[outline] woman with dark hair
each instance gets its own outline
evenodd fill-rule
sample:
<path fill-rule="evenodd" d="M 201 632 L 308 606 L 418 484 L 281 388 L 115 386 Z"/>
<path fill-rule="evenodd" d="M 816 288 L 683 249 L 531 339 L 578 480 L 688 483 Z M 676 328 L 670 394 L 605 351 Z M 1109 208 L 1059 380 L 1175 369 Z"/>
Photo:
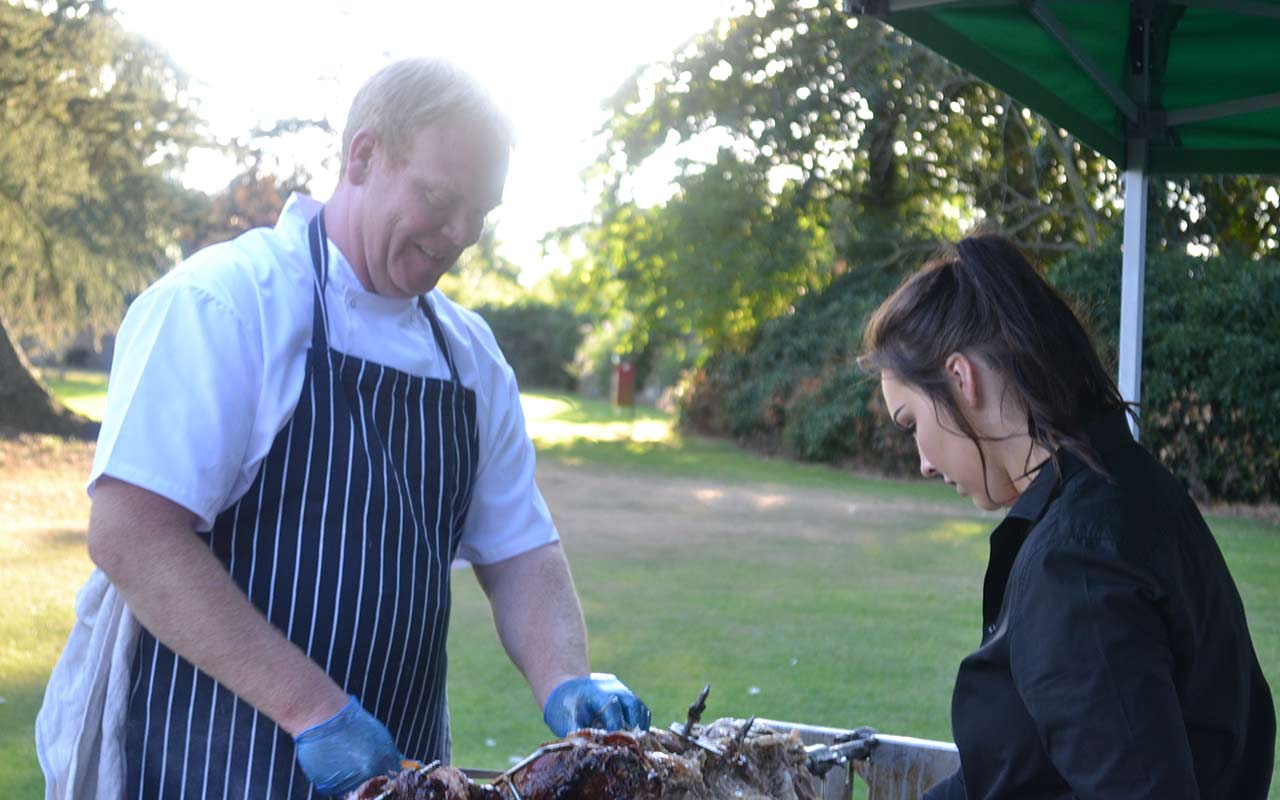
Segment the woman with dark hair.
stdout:
<path fill-rule="evenodd" d="M 993 234 L 970 237 L 908 278 L 877 310 L 866 329 L 861 365 L 880 377 L 883 396 L 895 424 L 915 437 L 923 475 L 942 478 L 983 509 L 1010 509 L 991 537 L 991 554 L 984 584 L 982 644 L 961 663 L 953 695 L 952 725 L 962 767 L 953 777 L 929 791 L 926 798 L 1266 798 L 1273 769 L 1276 725 L 1271 693 L 1257 661 L 1239 594 L 1214 539 L 1184 487 L 1129 435 L 1124 402 L 1075 314 L 1011 241 Z"/>

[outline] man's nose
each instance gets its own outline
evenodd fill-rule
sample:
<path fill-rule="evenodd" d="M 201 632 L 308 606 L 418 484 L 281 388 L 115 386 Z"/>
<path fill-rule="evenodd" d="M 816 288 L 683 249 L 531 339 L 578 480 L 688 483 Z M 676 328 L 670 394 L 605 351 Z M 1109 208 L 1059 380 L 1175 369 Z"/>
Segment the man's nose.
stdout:
<path fill-rule="evenodd" d="M 471 215 L 464 211 L 459 211 L 451 216 L 442 231 L 451 243 L 459 250 L 465 249 L 478 241 L 483 227 L 483 220 L 478 221 Z"/>

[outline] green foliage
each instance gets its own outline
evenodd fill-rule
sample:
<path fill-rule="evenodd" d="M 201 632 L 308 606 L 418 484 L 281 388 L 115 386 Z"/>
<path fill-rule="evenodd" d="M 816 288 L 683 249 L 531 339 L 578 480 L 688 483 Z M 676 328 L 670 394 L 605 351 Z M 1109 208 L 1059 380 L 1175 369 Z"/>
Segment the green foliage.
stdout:
<path fill-rule="evenodd" d="M 608 101 L 611 112 L 597 174 L 602 190 L 595 222 L 573 233 L 584 252 L 559 294 L 581 298 L 579 309 L 608 326 L 620 356 L 637 361 L 640 381 L 673 354 L 686 365 L 705 352 L 739 353 L 754 340 L 762 323 L 787 314 L 806 295 L 821 290 L 850 263 L 901 270 L 920 261 L 943 239 L 959 235 L 963 221 L 984 216 L 1016 231 L 1032 246 L 1050 252 L 1096 241 L 1097 230 L 1114 210 L 1106 198 L 1114 188 L 1114 169 L 1072 139 L 930 52 L 875 21 L 850 22 L 831 2 L 754 2 L 662 63 L 642 68 Z M 706 137 L 724 143 L 713 161 L 679 160 L 674 195 L 663 205 L 642 208 L 631 195 L 647 164 Z M 840 422 L 818 415 L 809 420 L 803 450 L 820 453 L 818 428 Z"/>
<path fill-rule="evenodd" d="M 911 447 L 884 424 L 874 386 L 862 381 L 853 364 L 863 320 L 901 275 L 979 221 L 1013 236 L 1045 262 L 1098 247 L 1119 217 L 1121 195 L 1116 167 L 1016 102 L 875 20 L 846 18 L 834 0 L 755 0 L 662 62 L 643 67 L 613 96 L 597 176 L 603 188 L 596 228 L 581 233 L 591 257 L 576 276 L 600 302 L 595 311 L 617 330 L 628 332 L 651 363 L 654 348 L 711 354 L 690 381 L 684 402 L 685 424 L 811 460 L 857 461 L 904 473 L 915 470 Z M 1274 336 L 1272 317 L 1213 336 L 1170 327 L 1154 311 L 1148 329 L 1147 364 L 1203 360 L 1207 342 L 1227 342 L 1251 355 L 1203 367 L 1185 366 L 1166 388 L 1158 374 L 1148 377 L 1151 440 L 1197 491 L 1232 497 L 1275 496 L 1274 423 L 1276 368 L 1254 337 Z M 1182 178 L 1151 181 L 1151 249 L 1258 257 L 1275 249 L 1280 200 L 1274 182 L 1253 178 Z M 680 162 L 679 192 L 664 205 L 642 210 L 628 197 L 649 163 L 701 141 L 721 143 L 716 163 Z M 804 261 L 759 225 L 717 225 L 716 219 L 750 219 L 754 209 L 794 213 L 815 248 Z M 718 275 L 748 275 L 741 283 L 707 280 L 697 272 L 708 253 Z M 1218 454 L 1235 445 L 1250 454 L 1250 466 L 1231 465 Z M 1267 267 L 1243 265 L 1227 282 L 1260 280 Z M 1184 281 L 1169 294 L 1186 309 L 1196 302 Z M 735 303 L 768 296 L 769 303 L 747 302 L 751 317 L 734 317 Z M 752 276 L 776 291 L 752 295 Z M 1215 305 L 1202 316 L 1207 324 L 1227 308 Z M 1225 393 L 1250 393 L 1251 400 L 1227 400 Z M 1118 259 L 1105 276 L 1118 284 Z"/>
<path fill-rule="evenodd" d="M 499 345 L 514 371 L 520 386 L 550 389 L 573 389 L 576 385 L 576 376 L 572 368 L 575 354 L 582 340 L 582 321 L 571 309 L 534 300 L 526 300 L 510 305 L 481 305 L 475 309 L 489 324 Z"/>
<path fill-rule="evenodd" d="M 295 191 L 306 192 L 306 186 L 296 183 L 291 179 L 285 179 L 251 170 L 237 175 L 222 191 L 210 197 L 202 196 L 194 199 L 180 241 L 183 255 L 188 256 L 205 247 L 217 243 L 227 241 L 252 228 L 274 225 L 290 194 Z"/>
<path fill-rule="evenodd" d="M 1174 253 L 1150 253 L 1147 259 L 1140 426 L 1143 442 L 1200 497 L 1244 501 L 1280 499 L 1280 262 L 1227 256 L 1204 260 Z M 1113 245 L 1065 259 L 1050 270 L 1054 283 L 1076 300 L 1092 319 L 1108 363 L 1115 363 L 1119 324 L 1121 252 Z"/>
<path fill-rule="evenodd" d="M 860 372 L 855 363 L 866 318 L 898 282 L 895 272 L 881 266 L 853 268 L 833 282 L 827 290 L 797 303 L 794 313 L 765 323 L 755 344 L 743 353 L 719 352 L 709 358 L 704 368 L 692 376 L 683 400 L 681 421 L 693 430 L 733 437 L 769 451 L 780 450 L 798 458 L 815 461 L 847 461 L 900 474 L 911 474 L 914 451 L 909 440 L 895 433 L 878 400 L 878 384 Z"/>
<path fill-rule="evenodd" d="M 496 236 L 494 228 L 486 226 L 479 241 L 463 253 L 458 262 L 440 280 L 439 287 L 449 297 L 469 309 L 483 305 L 491 307 L 514 303 L 529 297 L 530 291 L 519 283 L 520 267 L 498 253 L 499 241 Z"/>
<path fill-rule="evenodd" d="M 1047 261 L 1100 243 L 1119 216 L 1121 194 L 1116 166 L 1010 98 L 874 19 L 844 16 L 835 0 L 753 0 L 665 60 L 642 67 L 609 99 L 603 151 L 592 176 L 602 190 L 595 221 L 573 233 L 585 252 L 564 290 L 591 296 L 580 309 L 609 326 L 621 355 L 638 361 L 641 380 L 663 357 L 742 350 L 766 321 L 784 314 L 808 292 L 821 290 L 845 263 L 904 272 L 925 260 L 941 241 L 954 240 L 979 221 L 1001 230 Z M 1273 184 L 1254 178 L 1153 180 L 1151 237 L 1158 248 L 1196 244 L 1207 252 L 1262 254 L 1275 246 L 1279 201 Z M 662 205 L 644 208 L 633 197 L 650 166 L 677 159 L 676 195 Z M 842 422 L 819 414 L 794 441 L 804 452 L 824 453 L 818 429 Z M 712 163 L 690 157 L 711 143 L 720 147 Z"/>
<path fill-rule="evenodd" d="M 1152 180 L 1148 237 L 1153 246 L 1174 250 L 1189 245 L 1199 248 L 1200 252 L 1227 255 L 1239 258 L 1259 258 L 1275 254 L 1280 246 L 1280 194 L 1277 190 L 1280 184 L 1274 177 L 1240 176 L 1198 176 L 1176 180 Z"/>
<path fill-rule="evenodd" d="M 210 196 L 194 192 L 182 218 L 183 223 L 179 238 L 183 258 L 209 245 L 229 240 L 252 228 L 274 226 L 289 196 L 296 192 L 310 194 L 311 173 L 301 164 L 287 164 L 271 151 L 288 150 L 289 146 L 308 135 L 333 135 L 334 131 L 326 119 L 285 118 L 277 121 L 269 128 L 256 128 L 240 138 L 218 145 L 235 158 L 239 171 L 223 189 Z"/>
<path fill-rule="evenodd" d="M 723 151 L 716 162 L 678 178 L 676 194 L 664 205 L 645 209 L 633 203 L 608 204 L 600 225 L 582 232 L 588 253 L 558 285 L 558 294 L 577 297 L 581 311 L 608 324 L 618 355 L 638 362 L 638 378 L 642 383 L 667 352 L 689 353 L 692 341 L 705 348 L 742 349 L 760 323 L 785 312 L 796 298 L 827 283 L 834 259 L 819 209 L 807 207 L 794 182 L 772 192 L 768 173 Z"/>
<path fill-rule="evenodd" d="M 939 239 L 954 238 L 965 220 L 980 216 L 1016 233 L 1030 248 L 1052 252 L 1095 241 L 1105 218 L 1115 213 L 1115 167 L 1018 104 L 875 20 L 847 18 L 834 0 L 761 0 L 744 4 L 737 15 L 699 37 L 665 63 L 642 68 L 612 99 L 605 158 L 611 170 L 630 174 L 672 141 L 688 141 L 712 131 L 730 138 L 740 159 L 798 177 L 803 197 L 824 204 L 843 198 L 847 215 L 831 215 L 839 256 L 861 262 L 915 263 Z"/>
<path fill-rule="evenodd" d="M 440 281 L 440 289 L 453 300 L 479 313 L 490 326 L 498 343 L 513 369 L 521 386 L 558 390 L 576 388 L 577 378 L 574 363 L 576 353 L 583 340 L 583 322 L 577 312 L 566 303 L 545 299 L 550 293 L 541 288 L 527 288 L 519 282 L 520 268 L 498 252 L 499 241 L 492 227 L 486 227 L 479 242 L 464 253 L 458 262 Z"/>
<path fill-rule="evenodd" d="M 627 332 L 620 329 L 606 319 L 595 323 L 588 323 L 583 326 L 584 336 L 575 356 L 573 369 L 576 375 L 578 389 L 584 396 L 603 397 L 610 393 L 614 368 L 621 359 L 620 353 L 626 351 L 622 341 Z"/>
<path fill-rule="evenodd" d="M 1272 262 L 1223 257 L 1205 260 L 1175 254 L 1153 253 L 1148 257 L 1142 398 L 1142 440 L 1198 497 L 1238 501 L 1274 500 L 1280 496 L 1280 269 Z M 759 339 L 746 353 L 717 353 L 692 381 L 684 401 L 683 420 L 694 429 L 730 436 L 807 460 L 856 462 L 906 476 L 916 469 L 916 455 L 910 439 L 899 435 L 886 417 L 876 383 L 859 374 L 855 362 L 866 317 L 893 288 L 894 278 L 884 271 L 854 270 L 817 297 L 797 305 L 796 313 L 763 325 Z M 1116 364 L 1121 266 L 1120 249 L 1114 244 L 1065 259 L 1050 269 L 1051 280 L 1077 304 L 1097 334 L 1105 364 Z"/>
<path fill-rule="evenodd" d="M 127 293 L 138 290 L 158 274 L 178 236 L 179 221 L 189 209 L 190 195 L 170 177 L 189 147 L 201 141 L 196 117 L 183 98 L 183 79 L 154 47 L 122 30 L 101 3 L 64 0 L 35 7 L 0 3 L 0 170 L 0 295 L 12 333 L 53 340 L 87 323 L 114 321 Z"/>

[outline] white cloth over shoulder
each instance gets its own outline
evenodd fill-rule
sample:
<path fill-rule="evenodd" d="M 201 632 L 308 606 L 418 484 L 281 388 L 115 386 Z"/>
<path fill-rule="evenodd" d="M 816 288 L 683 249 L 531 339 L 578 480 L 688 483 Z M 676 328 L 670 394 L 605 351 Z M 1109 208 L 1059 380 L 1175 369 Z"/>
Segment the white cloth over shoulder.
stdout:
<path fill-rule="evenodd" d="M 140 627 L 121 597 L 102 572 L 96 569 L 78 594 L 75 603 L 76 620 L 66 646 L 54 668 L 35 725 L 36 750 L 46 783 L 45 800 L 124 797 L 126 785 L 125 742 L 124 729 L 129 701 L 131 666 Z"/>

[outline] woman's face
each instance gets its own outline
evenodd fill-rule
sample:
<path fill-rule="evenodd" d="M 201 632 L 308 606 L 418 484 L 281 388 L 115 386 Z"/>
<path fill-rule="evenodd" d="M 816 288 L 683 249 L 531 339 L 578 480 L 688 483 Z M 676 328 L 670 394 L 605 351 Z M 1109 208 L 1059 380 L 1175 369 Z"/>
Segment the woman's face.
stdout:
<path fill-rule="evenodd" d="M 891 373 L 882 374 L 881 388 L 888 409 L 896 425 L 914 436 L 920 459 L 920 471 L 926 477 L 940 476 L 960 494 L 971 498 L 975 505 L 985 510 L 993 510 L 1010 505 L 1019 495 L 1006 474 L 1002 474 L 988 453 L 985 475 L 979 445 L 964 434 L 945 408 L 938 406 L 925 394 L 914 386 L 899 381 Z"/>

